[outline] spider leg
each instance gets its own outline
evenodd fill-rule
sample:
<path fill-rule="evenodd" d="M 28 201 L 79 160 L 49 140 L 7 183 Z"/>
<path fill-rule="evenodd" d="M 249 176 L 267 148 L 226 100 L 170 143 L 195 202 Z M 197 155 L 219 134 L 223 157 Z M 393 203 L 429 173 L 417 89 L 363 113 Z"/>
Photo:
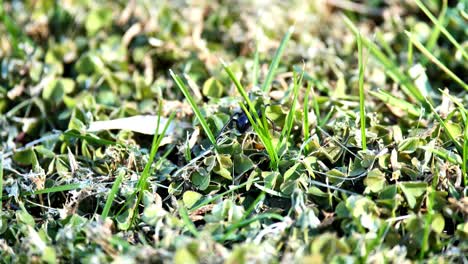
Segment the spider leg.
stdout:
<path fill-rule="evenodd" d="M 223 127 L 218 134 L 216 138 L 216 140 L 217 142 L 219 138 L 224 134 L 225 134 L 227 128 L 229 128 L 229 127 L 238 115 L 237 113 L 233 115 Z"/>
<path fill-rule="evenodd" d="M 270 124 L 272 126 L 273 130 L 277 130 L 277 126 L 275 124 L 270 118 L 266 117 L 267 120 Z"/>

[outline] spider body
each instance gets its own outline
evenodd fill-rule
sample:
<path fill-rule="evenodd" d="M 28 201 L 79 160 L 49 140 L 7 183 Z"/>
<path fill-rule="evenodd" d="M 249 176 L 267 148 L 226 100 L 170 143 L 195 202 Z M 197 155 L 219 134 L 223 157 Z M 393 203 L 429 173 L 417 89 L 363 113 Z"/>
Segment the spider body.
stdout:
<path fill-rule="evenodd" d="M 237 130 L 242 133 L 244 133 L 250 128 L 251 124 L 245 112 L 240 112 L 240 113 L 236 113 L 235 115 L 237 114 L 236 123 Z M 260 119 L 262 116 L 262 111 L 258 109 L 257 113 Z"/>
<path fill-rule="evenodd" d="M 251 126 L 251 124 L 248 118 L 246 113 L 242 111 L 243 112 L 237 112 L 233 114 L 229 120 L 224 126 L 221 130 L 218 136 L 218 138 L 228 129 L 232 129 L 235 127 L 239 133 L 245 133 Z M 258 109 L 257 113 L 260 118 L 262 117 L 262 111 Z"/>

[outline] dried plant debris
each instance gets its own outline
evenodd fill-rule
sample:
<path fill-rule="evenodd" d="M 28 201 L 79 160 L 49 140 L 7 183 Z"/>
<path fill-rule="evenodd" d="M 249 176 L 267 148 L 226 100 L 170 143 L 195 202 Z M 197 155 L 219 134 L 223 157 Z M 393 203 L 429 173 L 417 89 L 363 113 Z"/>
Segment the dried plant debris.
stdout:
<path fill-rule="evenodd" d="M 468 101 L 467 24 L 466 1 L 385 1 L 146 1 L 12 1 L 5 1 L 0 10 L 0 263 L 200 263 L 353 263 L 468 262 Z"/>

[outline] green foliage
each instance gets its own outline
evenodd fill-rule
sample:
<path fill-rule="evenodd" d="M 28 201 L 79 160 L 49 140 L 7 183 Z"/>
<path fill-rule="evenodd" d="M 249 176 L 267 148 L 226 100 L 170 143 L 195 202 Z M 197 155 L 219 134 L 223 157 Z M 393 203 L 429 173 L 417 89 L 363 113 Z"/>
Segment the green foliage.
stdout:
<path fill-rule="evenodd" d="M 196 5 L 171 1 L 27 1 L 2 1 L 0 13 L 0 263 L 70 263 L 76 262 L 123 263 L 200 263 L 349 263 L 463 262 L 468 248 L 467 199 L 468 167 L 468 91 L 466 87 L 466 5 L 444 1 L 369 1 L 350 6 L 337 1 L 295 1 L 264 4 L 254 1 L 203 2 Z M 94 125 L 121 120 L 124 125 L 93 130 Z M 141 117 L 139 124 L 128 121 Z"/>

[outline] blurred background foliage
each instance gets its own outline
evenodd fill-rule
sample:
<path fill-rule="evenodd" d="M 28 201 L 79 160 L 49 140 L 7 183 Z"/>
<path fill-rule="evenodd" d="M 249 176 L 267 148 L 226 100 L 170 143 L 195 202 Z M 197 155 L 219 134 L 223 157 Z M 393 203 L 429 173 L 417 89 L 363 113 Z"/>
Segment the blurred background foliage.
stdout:
<path fill-rule="evenodd" d="M 419 91 L 435 105 L 459 143 L 465 146 L 467 92 L 412 46 L 404 31 L 410 31 L 436 57 L 466 83 L 468 79 L 466 59 L 439 31 L 413 1 L 387 0 L 351 1 L 330 0 L 312 1 L 150 1 L 27 0 L 23 1 L 3 1 L 0 12 L 0 149 L 3 157 L 2 208 L 0 228 L 0 262 L 133 262 L 173 261 L 177 263 L 216 262 L 238 263 L 257 262 L 401 262 L 407 260 L 466 261 L 468 226 L 468 205 L 466 183 L 462 184 L 462 163 L 466 161 L 437 123 L 428 109 L 401 89 L 388 75 L 389 69 L 366 51 L 365 87 L 369 91 L 366 102 L 370 151 L 360 151 L 357 50 L 354 34 L 343 21 L 343 13 L 356 23 L 361 33 L 371 39 L 398 68 L 413 78 Z M 197 130 L 198 122 L 169 75 L 169 69 L 182 74 L 213 130 L 219 132 L 238 104 L 239 96 L 219 60 L 230 62 L 231 69 L 249 90 L 255 90 L 257 83 L 254 68 L 258 54 L 260 82 L 264 78 L 280 41 L 293 24 L 294 31 L 285 49 L 270 93 L 261 95 L 288 106 L 293 70 L 302 69 L 305 81 L 313 84 L 315 109 L 311 109 L 311 129 L 315 135 L 304 154 L 300 148 L 304 141 L 299 122 L 295 123 L 290 149 L 286 150 L 278 173 L 265 168 L 265 155 L 254 148 L 259 142 L 251 135 L 232 135 L 216 154 L 205 156 L 196 169 L 176 177 L 173 173 L 202 152 L 209 142 Z M 177 111 L 176 119 L 190 123 L 189 135 L 182 131 L 163 145 L 151 170 L 150 185 L 138 206 L 132 196 L 138 178 L 149 159 L 151 137 L 126 130 L 88 133 L 86 128 L 94 121 L 157 114 L 160 103 L 164 118 Z M 468 29 L 467 2 L 430 0 L 423 2 L 466 51 Z M 282 220 L 269 218 L 244 224 L 231 233 L 233 224 L 238 222 L 262 188 L 246 180 L 258 178 L 271 182 L 276 195 L 269 195 L 259 212 L 280 215 Z M 229 192 L 189 215 L 198 230 L 198 237 L 187 231 L 187 222 L 180 215 L 178 199 L 189 209 L 204 197 L 214 197 L 225 191 Z M 99 215 L 121 168 L 125 171 L 110 218 L 101 219 Z M 281 106 L 272 105 L 266 114 L 279 126 L 284 125 L 287 111 Z M 389 103 L 387 94 L 406 102 L 405 107 Z M 332 189 L 311 183 L 312 179 L 339 189 Z M 465 109 L 457 112 L 456 97 Z M 297 121 L 306 115 L 297 109 Z M 442 95 L 440 91 L 446 89 L 452 97 Z M 246 182 L 242 189 L 229 190 Z"/>

